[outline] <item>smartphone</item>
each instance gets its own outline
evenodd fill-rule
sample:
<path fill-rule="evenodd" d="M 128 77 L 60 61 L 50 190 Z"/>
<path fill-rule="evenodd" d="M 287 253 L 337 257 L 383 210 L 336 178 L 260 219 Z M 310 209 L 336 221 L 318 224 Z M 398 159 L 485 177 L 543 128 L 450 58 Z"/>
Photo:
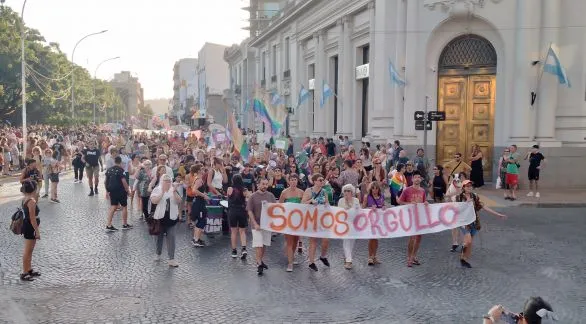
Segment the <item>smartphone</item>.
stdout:
<path fill-rule="evenodd" d="M 507 324 L 517 324 L 519 319 L 519 315 L 508 311 L 503 311 L 502 315 L 501 316 L 501 322 Z"/>

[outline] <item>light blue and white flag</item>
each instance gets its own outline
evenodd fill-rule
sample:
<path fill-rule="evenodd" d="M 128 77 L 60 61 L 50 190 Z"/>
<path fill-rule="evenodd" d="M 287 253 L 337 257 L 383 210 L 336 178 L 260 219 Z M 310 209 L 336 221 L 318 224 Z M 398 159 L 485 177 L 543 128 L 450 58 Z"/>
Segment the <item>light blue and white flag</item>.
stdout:
<path fill-rule="evenodd" d="M 558 77 L 558 80 L 561 85 L 565 85 L 570 89 L 571 85 L 565 69 L 560 62 L 559 57 L 557 53 L 551 45 L 550 46 L 545 61 L 543 68 L 543 71 Z"/>
<path fill-rule="evenodd" d="M 310 96 L 310 93 L 302 84 L 300 90 L 298 100 L 297 107 L 300 107 L 304 102 L 308 100 Z"/>
<path fill-rule="evenodd" d="M 325 80 L 323 80 L 322 85 L 322 95 L 320 101 L 320 108 L 323 108 L 327 100 L 333 95 L 334 95 L 333 91 L 330 87 Z"/>
<path fill-rule="evenodd" d="M 391 84 L 394 84 L 398 86 L 404 86 L 406 85 L 406 81 L 402 78 L 400 76 L 398 72 L 395 68 L 391 61 L 389 61 L 389 70 L 391 82 Z"/>
<path fill-rule="evenodd" d="M 276 90 L 273 90 L 271 94 L 271 105 L 274 106 L 278 106 L 284 104 L 284 102 L 280 95 L 278 94 Z"/>

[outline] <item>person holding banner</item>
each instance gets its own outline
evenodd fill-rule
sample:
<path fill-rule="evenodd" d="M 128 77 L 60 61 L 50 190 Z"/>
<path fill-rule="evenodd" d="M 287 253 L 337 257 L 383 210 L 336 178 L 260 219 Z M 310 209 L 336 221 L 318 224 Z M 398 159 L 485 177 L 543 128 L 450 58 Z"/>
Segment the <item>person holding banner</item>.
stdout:
<path fill-rule="evenodd" d="M 380 209 L 385 210 L 385 202 L 380 183 L 377 181 L 372 182 L 367 190 L 367 193 L 363 199 L 362 203 L 363 208 L 372 208 L 373 210 Z M 376 254 L 378 249 L 378 239 L 370 239 L 368 243 L 368 265 L 373 266 L 381 263 L 378 259 Z"/>
<path fill-rule="evenodd" d="M 316 205 L 329 205 L 328 197 L 323 188 L 325 180 L 323 176 L 319 173 L 317 173 L 312 175 L 311 179 L 313 183 L 313 186 L 307 189 L 304 194 L 302 199 L 302 203 Z M 309 268 L 315 271 L 319 271 L 315 263 L 315 257 L 317 246 L 317 238 L 309 238 Z M 323 238 L 321 241 L 321 255 L 319 259 L 326 266 L 329 268 L 330 264 L 327 258 L 327 254 L 329 246 L 329 239 Z"/>
<path fill-rule="evenodd" d="M 469 179 L 462 182 L 462 193 L 456 197 L 456 202 L 464 202 L 473 201 L 476 215 L 476 220 L 470 224 L 460 228 L 461 231 L 464 236 L 463 245 L 460 261 L 462 267 L 468 268 L 472 267 L 468 261 L 471 256 L 472 250 L 472 240 L 481 228 L 478 212 L 483 209 L 495 216 L 505 219 L 506 216 L 495 211 L 490 208 L 483 205 L 478 196 L 472 192 L 473 184 Z"/>
<path fill-rule="evenodd" d="M 262 277 L 264 270 L 269 269 L 263 261 L 263 258 L 265 253 L 266 247 L 271 246 L 271 232 L 260 229 L 262 207 L 263 203 L 275 203 L 276 199 L 272 193 L 267 191 L 268 187 L 268 179 L 262 179 L 259 183 L 258 191 L 255 192 L 249 197 L 246 209 L 249 216 L 249 221 L 252 226 L 252 246 L 255 250 L 257 266 L 257 274 Z"/>
<path fill-rule="evenodd" d="M 419 171 L 414 171 L 412 179 L 413 183 L 412 185 L 404 189 L 401 194 L 397 201 L 400 205 L 415 204 L 423 203 L 427 204 L 426 195 L 426 190 L 421 187 L 421 183 L 423 179 Z M 421 264 L 417 257 L 417 253 L 419 248 L 422 237 L 422 235 L 415 235 L 409 237 L 407 253 L 408 258 L 407 265 L 408 267 L 412 267 L 412 265 L 419 265 Z M 399 165 L 397 168 L 399 169 Z"/>
<path fill-rule="evenodd" d="M 356 188 L 351 184 L 347 184 L 342 187 L 343 196 L 338 202 L 338 206 L 347 210 L 354 208 L 356 209 L 360 208 L 360 204 L 358 198 L 356 198 Z M 352 253 L 355 242 L 355 239 L 343 239 L 344 261 L 344 268 L 348 270 L 352 269 Z"/>
<path fill-rule="evenodd" d="M 301 203 L 304 191 L 298 188 L 299 176 L 295 173 L 289 174 L 288 183 L 288 187 L 281 193 L 279 201 L 281 203 Z M 295 251 L 298 246 L 299 236 L 293 235 L 285 235 L 286 243 L 286 253 L 288 260 L 288 265 L 286 271 L 291 273 L 293 270 L 293 265 L 295 264 L 294 257 Z"/>

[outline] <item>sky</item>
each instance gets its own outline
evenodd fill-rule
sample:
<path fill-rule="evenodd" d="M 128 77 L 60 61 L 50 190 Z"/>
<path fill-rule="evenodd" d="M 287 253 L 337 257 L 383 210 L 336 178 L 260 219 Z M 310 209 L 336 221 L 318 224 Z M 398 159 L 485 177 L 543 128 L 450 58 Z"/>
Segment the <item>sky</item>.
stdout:
<path fill-rule="evenodd" d="M 107 29 L 106 33 L 85 39 L 76 49 L 74 61 L 87 69 L 93 75 L 98 64 L 106 59 L 120 55 L 120 59 L 104 63 L 97 72 L 97 78 L 108 80 L 116 73 L 123 70 L 130 71 L 138 77 L 144 89 L 145 99 L 168 98 L 173 97 L 173 65 L 179 59 L 189 57 L 197 57 L 198 52 L 206 41 L 226 45 L 238 44 L 247 37 L 248 31 L 240 29 L 246 25 L 247 12 L 240 9 L 248 5 L 248 0 L 166 0 L 162 1 L 150 0 L 27 0 L 24 19 L 27 26 L 38 29 L 48 42 L 57 42 L 70 59 L 75 43 L 85 35 Z M 5 0 L 5 6 L 10 6 L 13 10 L 20 12 L 24 0 Z"/>

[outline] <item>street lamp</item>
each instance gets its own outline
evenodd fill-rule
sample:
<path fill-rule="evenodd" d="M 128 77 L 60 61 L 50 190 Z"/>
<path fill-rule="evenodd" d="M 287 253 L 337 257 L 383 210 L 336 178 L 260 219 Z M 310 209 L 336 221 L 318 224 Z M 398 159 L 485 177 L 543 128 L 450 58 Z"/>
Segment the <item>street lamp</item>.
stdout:
<path fill-rule="evenodd" d="M 22 22 L 21 31 L 21 77 L 22 99 L 22 124 L 23 132 L 22 130 L 23 148 L 23 157 L 26 158 L 28 139 L 26 120 L 26 73 L 25 50 L 25 35 L 24 12 L 27 0 L 24 0 L 21 12 L 21 24 Z"/>
<path fill-rule="evenodd" d="M 96 75 L 98 70 L 102 64 L 107 62 L 110 61 L 115 60 L 121 58 L 118 56 L 116 57 L 114 57 L 106 59 L 99 63 L 96 68 L 94 73 L 93 88 L 93 121 L 95 125 L 96 123 L 96 99 L 95 101 L 96 93 L 95 83 L 96 81 Z"/>
<path fill-rule="evenodd" d="M 108 31 L 109 30 L 105 30 L 98 32 L 89 34 L 81 38 L 75 45 L 72 54 L 71 60 L 73 67 L 73 69 L 75 69 L 74 56 L 77 46 L 84 40 L 89 37 L 96 35 L 102 34 Z M 71 87 L 71 105 L 72 121 L 75 117 L 75 113 L 74 108 L 75 103 L 74 100 L 74 82 L 75 78 L 74 77 L 74 73 L 72 73 L 71 80 L 72 78 Z"/>

